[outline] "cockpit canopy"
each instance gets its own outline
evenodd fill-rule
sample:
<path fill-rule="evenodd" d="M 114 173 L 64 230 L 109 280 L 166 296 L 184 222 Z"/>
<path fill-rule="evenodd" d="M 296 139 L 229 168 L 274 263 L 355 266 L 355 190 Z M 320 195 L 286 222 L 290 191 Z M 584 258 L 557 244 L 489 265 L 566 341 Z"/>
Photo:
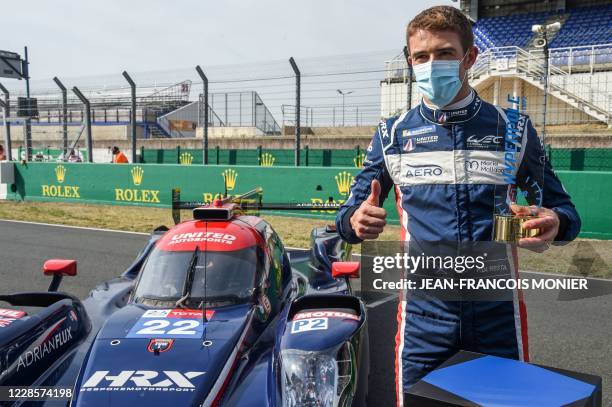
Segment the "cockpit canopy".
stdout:
<path fill-rule="evenodd" d="M 220 306 L 248 302 L 253 298 L 258 276 L 261 276 L 264 263 L 264 253 L 257 243 L 255 232 L 243 226 L 225 222 L 187 222 L 172 229 L 158 241 L 143 266 L 136 287 L 134 295 L 135 301 L 152 305 L 182 305 L 188 307 L 200 307 L 204 300 L 208 306 Z"/>

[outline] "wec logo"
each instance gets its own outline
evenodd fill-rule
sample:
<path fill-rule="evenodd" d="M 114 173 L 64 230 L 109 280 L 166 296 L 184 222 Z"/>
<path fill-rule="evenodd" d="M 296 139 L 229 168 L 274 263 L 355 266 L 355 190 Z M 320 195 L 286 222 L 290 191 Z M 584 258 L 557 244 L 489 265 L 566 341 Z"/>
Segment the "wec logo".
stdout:
<path fill-rule="evenodd" d="M 109 375 L 110 371 L 95 371 L 82 386 L 82 389 L 97 389 L 102 388 L 106 390 L 125 389 L 126 384 L 130 382 L 135 386 L 141 390 L 146 390 L 146 388 L 167 388 L 190 389 L 195 389 L 194 385 L 190 380 L 205 374 L 205 372 L 192 371 L 183 373 L 176 371 L 164 371 L 161 373 L 156 371 L 140 370 L 136 371 L 130 370 L 124 370 L 115 375 Z"/>
<path fill-rule="evenodd" d="M 482 145 L 488 145 L 501 144 L 503 140 L 503 136 L 485 135 L 486 136 L 479 137 L 475 135 L 471 135 L 466 140 L 468 144 L 473 146 Z"/>

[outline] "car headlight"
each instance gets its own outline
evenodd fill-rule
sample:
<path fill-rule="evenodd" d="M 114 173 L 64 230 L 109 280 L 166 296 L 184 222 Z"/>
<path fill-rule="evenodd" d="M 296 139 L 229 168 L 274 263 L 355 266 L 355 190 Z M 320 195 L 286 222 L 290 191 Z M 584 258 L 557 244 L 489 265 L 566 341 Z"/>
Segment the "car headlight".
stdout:
<path fill-rule="evenodd" d="M 354 392 L 355 377 L 354 362 L 354 355 L 351 344 L 347 342 L 341 346 L 339 350 L 335 349 L 326 352 L 306 351 L 291 349 L 281 351 L 281 369 L 282 403 L 283 407 L 303 406 L 308 407 L 333 407 L 350 405 Z"/>

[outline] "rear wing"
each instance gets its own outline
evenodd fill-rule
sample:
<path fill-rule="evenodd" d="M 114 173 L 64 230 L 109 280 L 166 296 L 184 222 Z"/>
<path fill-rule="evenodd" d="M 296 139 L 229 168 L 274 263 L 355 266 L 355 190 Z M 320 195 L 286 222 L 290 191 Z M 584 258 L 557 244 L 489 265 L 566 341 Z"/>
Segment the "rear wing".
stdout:
<path fill-rule="evenodd" d="M 263 203 L 263 189 L 259 187 L 238 196 L 227 196 L 223 198 L 216 199 L 212 202 L 180 201 L 180 189 L 176 188 L 172 189 L 172 214 L 173 220 L 176 224 L 180 223 L 180 210 L 193 210 L 194 219 L 205 220 L 230 220 L 234 215 L 249 214 L 258 215 L 260 211 L 301 211 L 324 210 L 331 211 L 340 209 L 340 204 L 333 202 L 331 198 L 326 203 Z"/>

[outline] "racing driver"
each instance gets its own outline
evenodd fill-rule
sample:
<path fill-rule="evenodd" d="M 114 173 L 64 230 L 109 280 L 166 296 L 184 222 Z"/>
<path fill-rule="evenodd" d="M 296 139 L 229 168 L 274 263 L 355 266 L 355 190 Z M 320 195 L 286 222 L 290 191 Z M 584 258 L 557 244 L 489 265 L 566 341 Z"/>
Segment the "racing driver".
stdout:
<path fill-rule="evenodd" d="M 448 6 L 438 6 L 423 10 L 407 26 L 408 60 L 423 98 L 419 105 L 398 117 L 381 121 L 368 149 L 363 168 L 355 178 L 349 198 L 339 211 L 336 222 L 338 230 L 343 239 L 351 243 L 377 238 L 385 226 L 386 211 L 381 207 L 390 190 L 394 189 L 401 227 L 401 240 L 411 245 L 416 241 L 441 242 L 458 242 L 491 241 L 498 191 L 510 191 L 510 184 L 503 175 L 506 127 L 510 116 L 507 111 L 483 101 L 468 84 L 467 72 L 475 63 L 478 52 L 475 46 L 470 22 L 458 9 Z M 396 343 L 396 387 L 398 406 L 403 404 L 403 392 L 460 349 L 528 361 L 527 331 L 525 307 L 519 295 L 512 301 L 487 302 L 461 301 L 412 301 L 406 296 L 399 301 Z M 580 219 L 568 195 L 546 159 L 541 143 L 528 116 L 519 115 L 518 123 L 517 159 L 513 171 L 515 183 L 526 195 L 531 206 L 515 206 L 509 194 L 505 194 L 501 204 L 515 213 L 537 215 L 523 225 L 527 229 L 539 228 L 537 237 L 520 239 L 519 246 L 542 252 L 554 241 L 572 241 L 580 231 Z M 503 255 L 513 276 L 517 276 L 516 252 L 512 249 Z"/>

